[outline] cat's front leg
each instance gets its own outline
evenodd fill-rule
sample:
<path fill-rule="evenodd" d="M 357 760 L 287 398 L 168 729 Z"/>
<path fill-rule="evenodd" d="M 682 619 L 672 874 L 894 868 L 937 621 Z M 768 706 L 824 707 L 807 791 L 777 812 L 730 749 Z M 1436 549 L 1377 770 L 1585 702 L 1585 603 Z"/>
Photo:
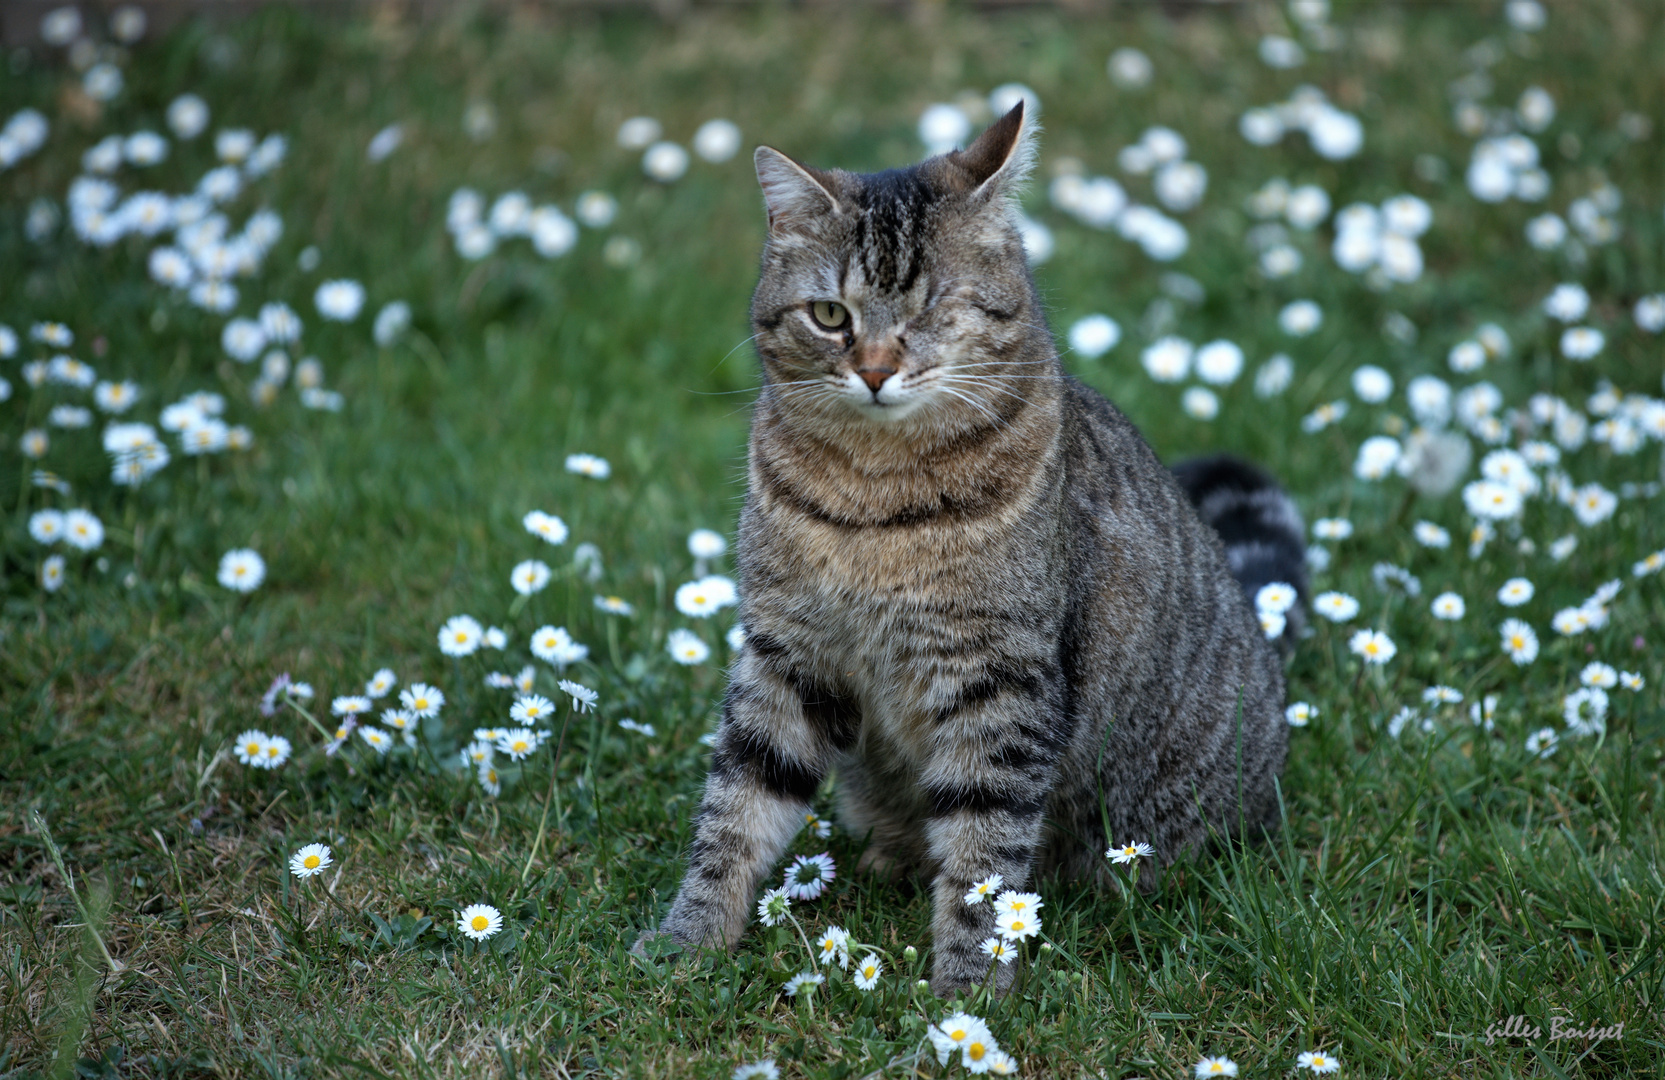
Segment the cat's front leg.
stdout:
<path fill-rule="evenodd" d="M 640 953 L 649 939 L 664 934 L 683 944 L 731 949 L 747 925 L 760 882 L 804 824 L 808 803 L 823 779 L 834 755 L 855 739 L 855 718 L 836 707 L 833 695 L 820 692 L 790 670 L 781 652 L 760 635 L 753 635 L 735 666 L 727 693 L 683 883 L 660 929 L 642 934 L 633 951 Z"/>
<path fill-rule="evenodd" d="M 998 990 L 1009 986 L 1015 973 L 1014 964 L 996 964 L 982 944 L 997 935 L 993 896 L 969 905 L 965 899 L 973 885 L 999 873 L 1005 889 L 1022 890 L 1028 883 L 1042 835 L 1045 806 L 1068 733 L 1062 729 L 1061 676 L 1044 664 L 1026 668 L 997 670 L 962 687 L 951 704 L 937 713 L 938 749 L 923 778 L 933 809 L 925 831 L 935 869 L 932 992 L 944 997 L 986 981 L 993 966 Z"/>

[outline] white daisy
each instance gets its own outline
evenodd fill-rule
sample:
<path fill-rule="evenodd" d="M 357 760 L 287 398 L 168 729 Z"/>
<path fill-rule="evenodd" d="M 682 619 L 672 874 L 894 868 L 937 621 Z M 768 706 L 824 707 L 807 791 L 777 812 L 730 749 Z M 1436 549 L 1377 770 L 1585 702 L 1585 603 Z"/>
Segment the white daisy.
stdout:
<path fill-rule="evenodd" d="M 548 565 L 538 560 L 527 560 L 516 564 L 511 573 L 511 585 L 517 593 L 523 596 L 529 596 L 541 590 L 548 585 L 552 575 Z"/>
<path fill-rule="evenodd" d="M 365 693 L 368 697 L 378 699 L 389 693 L 398 682 L 397 677 L 391 669 L 384 668 L 377 670 L 365 686 Z"/>
<path fill-rule="evenodd" d="M 540 695 L 521 696 L 511 708 L 511 718 L 522 723 L 535 723 L 547 721 L 555 713 L 555 706 L 550 700 Z"/>
<path fill-rule="evenodd" d="M 1384 632 L 1361 629 L 1355 633 L 1349 641 L 1349 650 L 1360 657 L 1365 663 L 1378 666 L 1387 663 L 1396 654 L 1397 648 L 1393 641 Z"/>
<path fill-rule="evenodd" d="M 225 553 L 220 563 L 217 578 L 221 585 L 232 590 L 245 593 L 251 592 L 262 583 L 266 570 L 265 563 L 258 553 L 250 549 L 235 549 Z"/>
<path fill-rule="evenodd" d="M 456 926 L 459 932 L 473 940 L 480 941 L 493 936 L 501 930 L 503 925 L 503 918 L 498 909 L 491 905 L 483 903 L 477 903 L 465 907 L 459 914 Z"/>
<path fill-rule="evenodd" d="M 1107 850 L 1105 854 L 1113 863 L 1120 864 L 1136 863 L 1139 859 L 1152 857 L 1154 853 L 1152 846 L 1143 842 L 1137 842 L 1118 846 L 1113 846 Z"/>
<path fill-rule="evenodd" d="M 836 875 L 834 863 L 828 852 L 812 856 L 795 856 L 793 862 L 786 870 L 783 888 L 787 895 L 796 900 L 814 900 L 821 896 Z"/>
<path fill-rule="evenodd" d="M 1434 618 L 1447 621 L 1453 621 L 1463 619 L 1466 611 L 1466 603 L 1460 595 L 1448 591 L 1437 596 L 1431 604 L 1431 613 Z"/>
<path fill-rule="evenodd" d="M 1313 611 L 1335 622 L 1346 622 L 1356 617 L 1360 609 L 1359 601 L 1347 594 L 1328 590 L 1313 599 Z"/>
<path fill-rule="evenodd" d="M 457 615 L 448 620 L 441 628 L 438 635 L 439 647 L 445 655 L 458 657 L 472 654 L 479 648 L 482 642 L 484 630 L 480 623 L 470 615 Z"/>
<path fill-rule="evenodd" d="M 964 904 L 973 905 L 981 903 L 984 899 L 993 897 L 1000 891 L 1003 885 L 1003 877 L 997 873 L 990 875 L 986 878 L 973 884 L 963 898 Z"/>
<path fill-rule="evenodd" d="M 566 456 L 565 467 L 568 472 L 600 480 L 607 479 L 610 474 L 610 465 L 605 459 L 591 454 L 577 453 Z"/>
<path fill-rule="evenodd" d="M 437 716 L 445 701 L 445 697 L 442 691 L 425 683 L 413 683 L 400 693 L 400 703 L 415 715 L 423 718 Z"/>
<path fill-rule="evenodd" d="M 883 964 L 877 955 L 870 952 L 857 964 L 852 974 L 852 980 L 859 990 L 870 991 L 874 989 L 883 973 Z"/>
<path fill-rule="evenodd" d="M 323 873 L 332 863 L 332 851 L 326 844 L 314 843 L 303 847 L 293 854 L 289 861 L 290 872 L 298 878 L 304 878 Z"/>
<path fill-rule="evenodd" d="M 710 648 L 698 635 L 684 628 L 678 628 L 671 631 L 667 639 L 667 649 L 672 657 L 677 663 L 685 665 L 694 665 L 702 663 L 710 657 Z"/>
<path fill-rule="evenodd" d="M 1308 725 L 1310 721 L 1319 715 L 1319 710 L 1308 702 L 1295 702 L 1286 707 L 1285 713 L 1286 721 L 1291 727 L 1303 727 Z"/>
<path fill-rule="evenodd" d="M 560 518 L 534 509 L 523 517 L 523 524 L 527 531 L 554 545 L 564 543 L 569 534 L 568 528 Z"/>
<path fill-rule="evenodd" d="M 592 710 L 599 698 L 599 694 L 595 690 L 570 680 L 561 680 L 558 685 L 560 690 L 572 697 L 572 708 L 581 714 Z"/>
<path fill-rule="evenodd" d="M 1497 598 L 1500 603 L 1509 607 L 1517 607 L 1531 600 L 1535 591 L 1533 583 L 1527 579 L 1518 577 L 1507 580 L 1499 590 Z"/>

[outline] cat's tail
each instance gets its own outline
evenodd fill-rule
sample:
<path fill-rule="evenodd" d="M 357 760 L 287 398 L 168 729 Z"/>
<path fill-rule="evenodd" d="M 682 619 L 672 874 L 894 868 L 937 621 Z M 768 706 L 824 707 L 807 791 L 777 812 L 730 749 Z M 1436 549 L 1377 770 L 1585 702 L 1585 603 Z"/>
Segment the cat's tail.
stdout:
<path fill-rule="evenodd" d="M 1242 460 L 1226 455 L 1217 455 L 1180 463 L 1172 469 L 1203 521 L 1215 530 L 1222 541 L 1231 570 L 1253 603 L 1260 588 L 1279 581 L 1295 588 L 1298 599 L 1285 613 L 1286 627 L 1277 642 L 1287 655 L 1305 624 L 1305 605 L 1309 595 L 1305 564 L 1305 528 L 1297 506 L 1268 473 Z"/>

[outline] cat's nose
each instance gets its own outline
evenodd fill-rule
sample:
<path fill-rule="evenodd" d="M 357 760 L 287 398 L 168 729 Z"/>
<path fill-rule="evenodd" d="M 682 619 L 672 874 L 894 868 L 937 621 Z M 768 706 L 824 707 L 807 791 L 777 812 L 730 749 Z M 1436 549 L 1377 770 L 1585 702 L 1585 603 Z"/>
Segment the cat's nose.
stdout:
<path fill-rule="evenodd" d="M 877 393 L 887 378 L 896 373 L 896 368 L 892 366 L 868 366 L 855 371 L 858 376 L 873 392 Z"/>

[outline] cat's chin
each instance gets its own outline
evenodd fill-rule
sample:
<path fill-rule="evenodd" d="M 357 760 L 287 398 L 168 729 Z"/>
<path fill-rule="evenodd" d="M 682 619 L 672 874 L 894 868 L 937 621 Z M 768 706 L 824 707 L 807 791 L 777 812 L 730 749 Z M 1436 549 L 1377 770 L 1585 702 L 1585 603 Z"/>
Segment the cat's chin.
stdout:
<path fill-rule="evenodd" d="M 898 423 L 908 418 L 918 416 L 925 402 L 922 396 L 911 396 L 905 400 L 891 402 L 857 401 L 851 402 L 851 410 L 862 419 L 870 422 L 889 425 Z"/>

